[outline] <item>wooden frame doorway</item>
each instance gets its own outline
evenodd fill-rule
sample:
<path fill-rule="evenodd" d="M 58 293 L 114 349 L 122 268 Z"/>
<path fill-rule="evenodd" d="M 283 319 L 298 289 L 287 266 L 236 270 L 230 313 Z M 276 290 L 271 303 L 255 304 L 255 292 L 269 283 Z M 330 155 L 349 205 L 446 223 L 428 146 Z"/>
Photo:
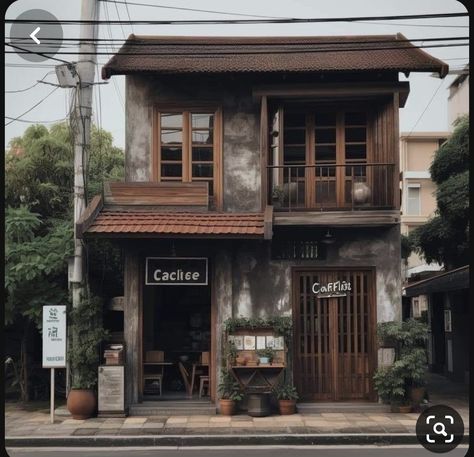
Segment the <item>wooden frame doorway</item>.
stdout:
<path fill-rule="evenodd" d="M 364 400 L 373 401 L 377 398 L 374 391 L 372 378 L 376 365 L 376 318 L 375 295 L 375 273 L 373 268 L 310 268 L 298 267 L 293 269 L 294 378 L 296 387 L 302 399 L 309 401 L 343 401 Z M 315 283 L 323 286 L 339 282 L 351 283 L 351 289 L 336 296 L 328 297 L 327 293 L 313 293 L 319 288 L 312 288 Z"/>

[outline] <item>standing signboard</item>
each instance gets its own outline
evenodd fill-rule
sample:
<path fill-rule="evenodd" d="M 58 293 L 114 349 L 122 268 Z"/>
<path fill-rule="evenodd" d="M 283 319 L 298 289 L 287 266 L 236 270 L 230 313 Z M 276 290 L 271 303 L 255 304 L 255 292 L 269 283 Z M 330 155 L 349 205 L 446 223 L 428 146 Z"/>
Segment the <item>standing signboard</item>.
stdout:
<path fill-rule="evenodd" d="M 43 307 L 43 343 L 42 364 L 43 368 L 51 368 L 51 423 L 54 423 L 54 368 L 66 368 L 66 305 L 51 306 L 50 304 Z"/>

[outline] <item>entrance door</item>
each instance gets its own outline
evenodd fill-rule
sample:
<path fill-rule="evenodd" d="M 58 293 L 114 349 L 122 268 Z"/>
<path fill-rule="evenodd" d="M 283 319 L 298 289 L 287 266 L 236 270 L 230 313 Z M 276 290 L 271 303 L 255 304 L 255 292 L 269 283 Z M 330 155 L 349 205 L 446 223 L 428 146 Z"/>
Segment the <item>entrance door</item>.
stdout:
<path fill-rule="evenodd" d="M 295 331 L 294 340 L 295 344 L 294 351 L 295 369 L 294 374 L 296 386 L 302 398 L 308 400 L 374 400 L 372 380 L 375 362 L 375 318 L 371 270 L 352 270 L 306 271 L 296 270 L 293 277 L 294 285 L 293 313 Z M 328 297 L 326 292 L 313 293 L 314 291 L 337 281 L 350 283 L 350 290 L 341 292 L 339 297 Z M 316 282 L 319 286 L 312 288 Z"/>

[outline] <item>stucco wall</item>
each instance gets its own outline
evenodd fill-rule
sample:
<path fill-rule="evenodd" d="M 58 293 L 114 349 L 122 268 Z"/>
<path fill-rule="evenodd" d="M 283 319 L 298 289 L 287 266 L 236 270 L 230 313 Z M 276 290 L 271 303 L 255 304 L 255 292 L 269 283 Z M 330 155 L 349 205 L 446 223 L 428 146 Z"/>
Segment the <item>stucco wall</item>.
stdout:
<path fill-rule="evenodd" d="M 232 284 L 232 316 L 262 317 L 281 314 L 291 314 L 291 266 L 326 267 L 376 267 L 376 302 L 377 322 L 401 319 L 401 280 L 400 257 L 400 229 L 398 225 L 390 228 L 361 229 L 356 231 L 339 229 L 335 234 L 336 242 L 328 247 L 326 259 L 307 261 L 279 261 L 270 259 L 270 243 L 266 242 L 242 241 L 233 243 L 231 263 L 226 267 L 231 270 Z M 229 295 L 221 300 L 218 289 L 217 303 L 226 301 L 229 312 Z"/>
<path fill-rule="evenodd" d="M 224 123 L 223 140 L 223 169 L 224 211 L 258 211 L 260 207 L 260 164 L 259 141 L 259 104 L 251 97 L 251 84 L 240 84 L 235 80 L 218 79 L 210 81 L 208 79 L 191 77 L 156 78 L 140 75 L 126 76 L 126 116 L 125 175 L 127 181 L 146 181 L 152 179 L 152 127 L 153 107 L 169 102 L 178 103 L 182 102 L 183 106 L 195 103 L 212 101 L 217 106 L 222 106 Z"/>

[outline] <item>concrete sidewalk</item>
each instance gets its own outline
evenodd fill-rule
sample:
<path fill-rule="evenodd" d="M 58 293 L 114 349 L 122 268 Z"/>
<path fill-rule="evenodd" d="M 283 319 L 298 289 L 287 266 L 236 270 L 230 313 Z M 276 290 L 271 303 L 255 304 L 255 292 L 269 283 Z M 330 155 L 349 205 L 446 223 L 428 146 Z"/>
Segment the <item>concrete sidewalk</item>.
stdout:
<path fill-rule="evenodd" d="M 378 442 L 407 444 L 416 442 L 415 429 L 418 413 L 403 414 L 385 413 L 336 413 L 298 414 L 287 416 L 275 415 L 263 418 L 251 417 L 245 414 L 241 414 L 229 417 L 217 415 L 195 416 L 175 416 L 163 417 L 157 416 L 117 418 L 93 418 L 86 420 L 77 420 L 59 416 L 53 425 L 49 423 L 50 418 L 48 409 L 32 409 L 30 404 L 27 409 L 17 404 L 5 404 L 6 423 L 6 446 L 79 445 L 91 445 L 116 446 L 136 444 L 140 445 L 179 444 L 196 445 L 206 443 L 264 444 L 273 443 L 297 444 L 324 443 L 343 444 Z M 456 405 L 452 404 L 462 416 L 467 431 L 469 426 L 468 408 L 464 402 Z"/>

